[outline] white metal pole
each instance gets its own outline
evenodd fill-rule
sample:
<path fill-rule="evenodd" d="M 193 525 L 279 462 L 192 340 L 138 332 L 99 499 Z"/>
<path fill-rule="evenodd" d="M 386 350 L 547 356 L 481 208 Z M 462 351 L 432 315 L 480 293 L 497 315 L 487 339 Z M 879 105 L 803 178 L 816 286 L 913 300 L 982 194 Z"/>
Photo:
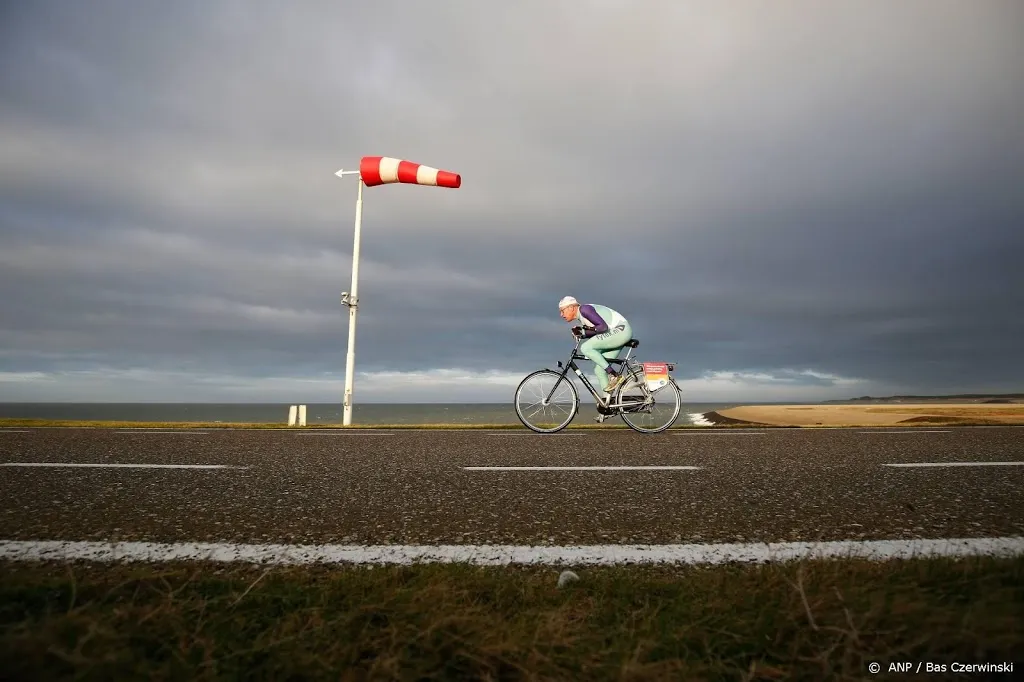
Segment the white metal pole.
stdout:
<path fill-rule="evenodd" d="M 360 240 L 362 205 L 362 192 L 364 184 L 360 176 L 358 180 L 358 189 L 356 207 L 354 242 L 352 262 L 352 279 L 349 303 L 349 330 L 345 386 L 343 421 L 343 425 L 350 425 L 352 414 L 352 400 L 355 360 L 355 341 L 358 300 L 357 295 Z"/>

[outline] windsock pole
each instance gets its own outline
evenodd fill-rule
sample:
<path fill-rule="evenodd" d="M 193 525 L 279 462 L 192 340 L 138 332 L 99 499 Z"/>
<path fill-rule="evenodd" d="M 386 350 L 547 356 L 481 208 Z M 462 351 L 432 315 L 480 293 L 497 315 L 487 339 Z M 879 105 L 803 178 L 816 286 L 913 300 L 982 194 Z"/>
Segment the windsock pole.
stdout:
<path fill-rule="evenodd" d="M 343 425 L 350 425 L 352 414 L 352 398 L 354 379 L 356 326 L 358 307 L 358 295 L 357 297 L 362 207 L 362 196 L 364 184 L 360 177 L 358 185 L 355 220 L 352 266 L 352 276 L 349 307 L 349 327 L 348 344 L 346 360 L 346 375 L 344 392 Z"/>
<path fill-rule="evenodd" d="M 361 176 L 358 180 L 358 186 L 356 206 L 352 263 L 352 275 L 351 292 L 342 292 L 341 303 L 349 308 L 349 325 L 348 346 L 346 358 L 346 372 L 343 409 L 343 425 L 351 425 L 352 397 L 354 381 L 355 344 L 358 303 L 357 297 L 362 207 L 362 195 L 364 184 Z M 359 175 L 359 171 L 350 171 L 340 170 L 335 173 L 339 178 L 348 175 Z"/>
<path fill-rule="evenodd" d="M 352 417 L 355 359 L 355 344 L 358 303 L 357 299 L 363 187 L 395 183 L 416 184 L 452 188 L 461 187 L 461 175 L 389 157 L 363 157 L 360 163 L 360 170 L 339 170 L 334 175 L 341 177 L 354 174 L 359 175 L 355 219 L 351 291 L 341 293 L 341 303 L 349 307 L 349 329 L 343 411 L 343 425 L 351 425 Z"/>

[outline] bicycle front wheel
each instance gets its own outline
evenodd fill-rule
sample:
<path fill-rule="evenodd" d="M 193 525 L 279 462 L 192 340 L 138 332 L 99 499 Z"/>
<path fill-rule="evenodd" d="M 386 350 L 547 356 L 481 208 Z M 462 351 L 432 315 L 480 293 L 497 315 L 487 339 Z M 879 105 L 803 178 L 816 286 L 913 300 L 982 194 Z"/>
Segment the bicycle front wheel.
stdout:
<path fill-rule="evenodd" d="M 540 370 L 527 376 L 520 384 L 515 393 L 515 407 L 518 418 L 528 428 L 539 433 L 553 433 L 564 429 L 574 418 L 579 406 L 579 394 L 569 378 L 551 370 Z"/>
<path fill-rule="evenodd" d="M 681 410 L 681 392 L 673 379 L 669 378 L 668 383 L 652 392 L 641 384 L 643 375 L 636 376 L 619 386 L 617 392 L 615 403 L 635 403 L 636 407 L 629 407 L 619 413 L 623 420 L 630 428 L 642 433 L 658 433 L 671 427 L 677 420 Z"/>

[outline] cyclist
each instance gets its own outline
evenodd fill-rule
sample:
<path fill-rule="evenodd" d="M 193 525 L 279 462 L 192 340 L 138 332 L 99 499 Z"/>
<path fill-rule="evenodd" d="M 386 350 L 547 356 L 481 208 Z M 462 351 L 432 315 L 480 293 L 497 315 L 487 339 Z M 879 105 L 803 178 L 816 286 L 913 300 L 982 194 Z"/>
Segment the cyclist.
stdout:
<path fill-rule="evenodd" d="M 613 370 L 607 360 L 617 358 L 620 351 L 632 337 L 632 329 L 627 319 L 618 312 L 606 306 L 593 304 L 580 304 L 573 296 L 566 296 L 559 301 L 559 313 L 566 322 L 579 322 L 581 325 L 572 327 L 573 335 L 587 339 L 579 345 L 579 351 L 595 364 L 595 375 L 600 386 L 608 397 L 622 380 L 622 376 Z"/>

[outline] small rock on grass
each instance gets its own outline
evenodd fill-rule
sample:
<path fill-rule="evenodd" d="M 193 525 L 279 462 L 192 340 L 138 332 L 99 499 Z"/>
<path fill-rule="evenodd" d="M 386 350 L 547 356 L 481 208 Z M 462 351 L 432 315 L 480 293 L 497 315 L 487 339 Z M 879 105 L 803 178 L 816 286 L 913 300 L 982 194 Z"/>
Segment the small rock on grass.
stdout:
<path fill-rule="evenodd" d="M 575 572 L 568 570 L 564 570 L 559 576 L 557 584 L 558 588 L 562 588 L 571 582 L 578 581 L 579 577 Z"/>

